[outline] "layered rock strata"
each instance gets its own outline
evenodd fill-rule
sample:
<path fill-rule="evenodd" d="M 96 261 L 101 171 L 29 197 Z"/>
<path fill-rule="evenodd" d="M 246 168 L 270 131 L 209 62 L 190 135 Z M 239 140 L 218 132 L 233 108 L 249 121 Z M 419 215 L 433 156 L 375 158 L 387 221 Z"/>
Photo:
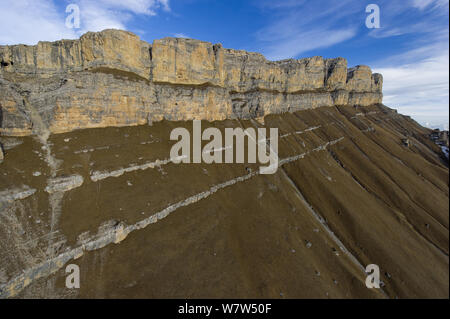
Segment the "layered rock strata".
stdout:
<path fill-rule="evenodd" d="M 342 58 L 330 59 L 315 57 L 296 60 L 292 59 L 274 62 L 266 60 L 261 54 L 223 48 L 220 44 L 213 44 L 192 39 L 164 38 L 149 44 L 130 32 L 115 30 L 106 30 L 98 33 L 88 32 L 76 40 L 64 40 L 53 42 L 40 42 L 34 46 L 20 45 L 0 46 L 0 132 L 4 135 L 21 136 L 36 133 L 36 121 L 40 121 L 52 133 L 60 133 L 84 128 L 139 125 L 161 120 L 187 120 L 196 119 L 215 120 L 262 117 L 269 114 L 313 108 L 321 106 L 350 105 L 365 106 L 382 103 L 382 76 L 371 72 L 368 66 L 358 66 L 348 69 L 346 60 Z"/>

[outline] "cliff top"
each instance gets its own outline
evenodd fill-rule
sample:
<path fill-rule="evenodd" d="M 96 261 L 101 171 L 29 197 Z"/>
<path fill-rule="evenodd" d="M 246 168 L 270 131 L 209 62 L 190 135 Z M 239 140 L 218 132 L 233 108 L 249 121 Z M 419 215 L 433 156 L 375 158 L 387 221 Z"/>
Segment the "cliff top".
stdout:
<path fill-rule="evenodd" d="M 99 32 L 88 32 L 80 36 L 80 39 L 63 39 L 51 42 L 49 41 L 40 41 L 35 45 L 27 45 L 23 44 L 11 45 L 0 45 L 0 60 L 2 69 L 19 72 L 24 68 L 33 64 L 39 69 L 45 69 L 45 64 L 39 64 L 40 55 L 44 54 L 46 50 L 49 50 L 49 55 L 43 57 L 52 60 L 65 60 L 65 51 L 72 51 L 75 47 L 81 55 L 85 55 L 86 59 L 97 57 L 103 53 L 108 53 L 106 57 L 122 55 L 121 61 L 125 66 L 128 62 L 124 60 L 129 56 L 122 50 L 140 47 L 149 50 L 148 59 L 152 60 L 152 47 L 165 46 L 190 47 L 204 47 L 216 50 L 222 50 L 225 55 L 231 55 L 235 57 L 244 57 L 263 64 L 274 65 L 282 67 L 308 63 L 311 61 L 328 61 L 335 64 L 347 65 L 347 59 L 340 57 L 329 59 L 325 59 L 321 56 L 308 57 L 297 59 L 286 59 L 275 61 L 267 60 L 263 54 L 256 52 L 223 48 L 220 43 L 214 44 L 205 41 L 188 38 L 167 37 L 154 40 L 152 44 L 140 39 L 139 36 L 129 31 L 114 29 L 106 29 Z M 370 66 L 358 65 L 348 71 L 361 70 L 370 71 Z M 97 51 L 90 56 L 89 46 Z M 67 67 L 74 66 L 68 61 L 64 61 Z M 147 57 L 145 52 L 135 55 L 136 59 L 142 54 Z M 60 63 L 62 68 L 64 68 L 64 63 Z M 25 52 L 26 56 L 20 54 Z"/>
<path fill-rule="evenodd" d="M 16 45 L 0 47 L 0 104 L 2 115 L 0 133 L 11 135 L 26 135 L 37 129 L 32 116 L 38 112 L 51 132 L 63 132 L 83 128 L 145 124 L 163 119 L 176 120 L 202 119 L 209 120 L 221 120 L 231 118 L 260 118 L 266 115 L 319 107 L 340 105 L 365 106 L 382 103 L 382 75 L 373 73 L 368 66 L 357 66 L 349 69 L 345 58 L 325 59 L 319 56 L 270 62 L 262 54 L 224 48 L 219 44 L 184 38 L 166 38 L 154 40 L 152 44 L 141 40 L 138 36 L 130 32 L 118 30 L 105 30 L 101 32 L 88 32 L 76 40 L 64 40 L 52 42 L 41 42 L 33 46 Z"/>

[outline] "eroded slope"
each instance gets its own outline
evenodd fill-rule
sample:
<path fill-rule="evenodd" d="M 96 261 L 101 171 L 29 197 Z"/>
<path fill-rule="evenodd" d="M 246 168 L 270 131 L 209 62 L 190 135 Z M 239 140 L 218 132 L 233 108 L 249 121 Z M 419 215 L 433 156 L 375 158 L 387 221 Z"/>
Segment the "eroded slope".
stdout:
<path fill-rule="evenodd" d="M 265 127 L 279 127 L 279 156 L 281 165 L 275 175 L 259 175 L 256 164 L 172 164 L 169 159 L 171 130 L 182 125 L 191 130 L 192 122 L 163 122 L 133 127 L 88 129 L 49 136 L 44 140 L 31 137 L 1 138 L 7 153 L 0 172 L 1 211 L 0 216 L 0 278 L 2 297 L 203 297 L 336 298 L 433 297 L 448 298 L 448 168 L 439 156 L 439 147 L 429 141 L 427 129 L 381 105 L 363 107 L 325 107 L 265 117 Z M 372 263 L 380 265 L 384 287 L 380 290 L 365 288 L 364 266 Z M 81 269 L 81 290 L 65 289 L 65 264 L 76 263 Z M 262 125 L 254 120 L 227 120 L 201 123 L 203 127 L 212 126 L 219 128 Z M 411 141 L 409 147 L 402 142 L 406 137 Z"/>

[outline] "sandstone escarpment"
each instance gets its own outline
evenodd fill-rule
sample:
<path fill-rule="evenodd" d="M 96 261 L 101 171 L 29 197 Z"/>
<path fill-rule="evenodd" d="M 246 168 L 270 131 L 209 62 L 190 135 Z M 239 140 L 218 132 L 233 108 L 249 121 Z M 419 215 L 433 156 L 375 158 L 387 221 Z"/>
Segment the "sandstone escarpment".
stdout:
<path fill-rule="evenodd" d="M 371 72 L 368 66 L 359 66 L 348 69 L 346 60 L 342 58 L 330 59 L 315 57 L 296 60 L 292 59 L 274 62 L 266 60 L 261 54 L 228 49 L 224 49 L 221 45 L 189 39 L 165 38 L 149 44 L 130 32 L 115 30 L 106 30 L 98 33 L 88 32 L 78 40 L 64 40 L 53 42 L 40 42 L 34 46 L 20 45 L 0 46 L 0 103 L 1 115 L 0 132 L 5 135 L 28 135 L 36 131 L 36 121 L 40 122 L 52 133 L 61 133 L 83 128 L 138 125 L 166 119 L 171 120 L 188 120 L 195 119 L 216 120 L 260 117 L 269 114 L 313 108 L 321 106 L 350 105 L 366 106 L 382 102 L 382 76 Z"/>
<path fill-rule="evenodd" d="M 98 33 L 88 33 L 74 41 L 41 42 L 35 46 L 0 46 L 0 162 L 5 154 L 0 170 L 0 298 L 152 298 L 448 298 L 449 209 L 448 162 L 443 162 L 440 147 L 428 138 L 432 132 L 382 104 L 382 77 L 365 66 L 348 68 L 346 59 L 311 58 L 273 62 L 256 53 L 232 50 L 198 40 L 167 38 L 148 44 L 129 32 L 108 30 Z M 229 128 L 278 129 L 278 169 L 273 175 L 260 174 L 261 163 L 214 163 L 176 164 L 171 152 L 173 144 L 168 139 L 175 127 L 184 128 L 194 137 L 192 119 L 204 119 L 202 127 L 216 127 L 223 137 Z M 378 264 L 383 285 L 378 289 L 366 289 L 366 265 Z M 73 264 L 80 267 L 81 289 L 66 288 L 66 266 Z M 213 151 L 226 157 L 226 146 Z M 263 146 L 272 138 L 258 139 Z M 264 121 L 252 119 L 264 116 Z"/>

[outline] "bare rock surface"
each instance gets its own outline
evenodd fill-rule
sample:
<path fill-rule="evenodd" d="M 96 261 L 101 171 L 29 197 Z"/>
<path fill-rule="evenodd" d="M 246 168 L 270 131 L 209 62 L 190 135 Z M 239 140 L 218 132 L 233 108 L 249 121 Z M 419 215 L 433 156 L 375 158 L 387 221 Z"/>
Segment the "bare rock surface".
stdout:
<path fill-rule="evenodd" d="M 268 61 L 261 54 L 223 48 L 220 44 L 213 44 L 193 39 L 167 38 L 155 40 L 151 45 L 130 32 L 116 30 L 107 30 L 97 33 L 89 32 L 77 40 L 64 40 L 53 42 L 40 42 L 34 46 L 20 45 L 0 46 L 0 106 L 2 110 L 2 120 L 0 132 L 7 135 L 18 136 L 33 134 L 33 113 L 39 115 L 52 134 L 86 128 L 139 125 L 162 120 L 189 120 L 193 119 L 218 120 L 238 118 L 253 118 L 273 114 L 325 106 L 344 105 L 370 105 L 382 102 L 382 76 L 371 72 L 368 66 L 359 66 L 348 69 L 345 58 L 327 59 L 315 57 L 296 60 Z"/>
<path fill-rule="evenodd" d="M 449 182 L 448 161 L 443 160 L 441 148 L 429 136 L 448 144 L 448 137 L 432 131 L 382 104 L 382 77 L 365 66 L 348 67 L 346 59 L 314 57 L 296 60 L 268 61 L 260 54 L 224 48 L 220 45 L 189 39 L 164 38 L 150 44 L 125 31 L 107 30 L 97 33 L 87 33 L 78 40 L 40 42 L 34 46 L 0 46 L 0 270 L 0 298 L 431 298 L 449 298 Z M 212 164 L 175 164 L 170 155 L 172 129 L 181 127 L 193 134 L 191 119 L 202 119 L 202 127 L 217 127 L 223 135 L 228 128 L 279 128 L 278 169 L 273 175 L 260 175 L 260 163 Z M 382 289 L 367 289 L 365 267 L 370 264 L 380 266 Z M 65 285 L 69 263 L 80 267 L 80 289 L 69 289 Z"/>

